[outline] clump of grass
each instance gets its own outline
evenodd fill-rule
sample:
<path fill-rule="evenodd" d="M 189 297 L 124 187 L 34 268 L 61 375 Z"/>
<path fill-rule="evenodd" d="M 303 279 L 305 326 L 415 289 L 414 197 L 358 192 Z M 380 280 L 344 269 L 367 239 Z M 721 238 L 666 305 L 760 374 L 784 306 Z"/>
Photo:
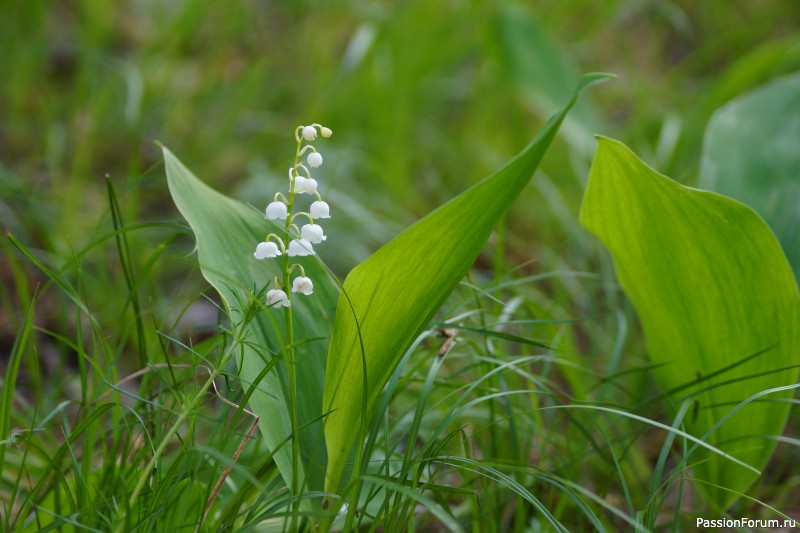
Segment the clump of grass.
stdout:
<path fill-rule="evenodd" d="M 648 402 L 640 390 L 650 382 L 648 366 L 631 366 L 609 375 L 598 371 L 614 353 L 589 363 L 573 344 L 587 326 L 620 333 L 610 347 L 624 345 L 632 327 L 624 313 L 608 313 L 602 297 L 586 309 L 583 317 L 566 318 L 564 303 L 575 294 L 603 295 L 603 279 L 575 272 L 552 272 L 533 276 L 477 277 L 459 287 L 434 323 L 408 351 L 383 392 L 367 436 L 360 490 L 348 528 L 365 530 L 446 527 L 487 531 L 536 527 L 559 530 L 688 527 L 690 511 L 708 512 L 685 480 L 690 477 L 689 442 L 679 428 L 690 402 L 670 421 L 660 400 Z M 200 529 L 232 528 L 241 531 L 281 524 L 291 516 L 292 500 L 272 457 L 257 434 L 250 438 L 235 463 L 234 456 L 253 423 L 243 408 L 252 390 L 225 361 L 225 354 L 236 350 L 236 327 L 218 319 L 216 329 L 194 338 L 180 329 L 180 318 L 205 299 L 198 293 L 176 295 L 183 304 L 167 321 L 142 320 L 143 338 L 151 339 L 145 371 L 119 371 L 120 354 L 137 349 L 136 320 L 128 321 L 129 334 L 124 339 L 109 339 L 102 319 L 90 307 L 95 294 L 73 290 L 81 285 L 81 267 L 60 272 L 41 264 L 23 244 L 11 239 L 51 280 L 36 293 L 22 324 L 3 379 L 3 423 L 13 437 L 3 443 L 3 528 L 10 531 L 62 529 L 66 527 L 90 529 L 191 530 L 198 526 L 224 469 L 231 469 Z M 51 293 L 63 293 L 75 311 L 75 340 L 37 325 L 37 310 Z M 49 339 L 79 359 L 57 381 L 30 356 Z M 219 395 L 241 406 L 235 409 L 211 391 L 205 368 L 217 368 Z M 770 509 L 747 499 L 738 510 L 763 517 Z M 139 231 L 123 226 L 107 232 L 106 240 Z M 80 250 L 81 265 L 92 263 L 91 251 Z M 57 383 L 57 387 L 24 388 L 35 383 Z M 334 523 L 334 530 L 344 526 L 344 516 Z"/>

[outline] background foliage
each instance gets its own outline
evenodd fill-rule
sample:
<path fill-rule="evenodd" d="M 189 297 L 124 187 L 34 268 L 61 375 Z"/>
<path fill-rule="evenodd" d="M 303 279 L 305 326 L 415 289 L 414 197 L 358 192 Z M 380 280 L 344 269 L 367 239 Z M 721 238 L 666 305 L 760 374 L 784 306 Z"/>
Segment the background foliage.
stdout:
<path fill-rule="evenodd" d="M 664 433 L 616 416 L 554 408 L 572 402 L 607 402 L 669 425 L 668 410 L 655 396 L 639 325 L 615 282 L 609 259 L 578 224 L 578 209 L 594 146 L 594 132 L 619 138 L 659 171 L 689 185 L 697 183 L 706 124 L 717 109 L 749 90 L 800 67 L 800 11 L 780 0 L 705 2 L 640 0 L 505 2 L 282 2 L 10 0 L 0 20 L 0 222 L 16 238 L 0 242 L 0 362 L 3 384 L 0 424 L 0 530 L 17 513 L 32 520 L 32 509 L 42 508 L 30 530 L 67 519 L 103 530 L 120 514 L 149 457 L 204 375 L 197 370 L 151 366 L 151 372 L 117 386 L 124 377 L 150 365 L 216 363 L 230 341 L 217 299 L 196 268 L 193 238 L 168 197 L 158 140 L 168 146 L 209 185 L 260 210 L 283 181 L 295 144 L 290 134 L 297 123 L 322 122 L 336 132 L 325 148 L 325 192 L 337 214 L 323 259 L 339 277 L 412 222 L 491 172 L 528 143 L 549 114 L 565 103 L 581 71 L 615 72 L 620 79 L 590 91 L 571 115 L 532 183 L 522 193 L 438 319 L 471 315 L 457 338 L 458 351 L 431 372 L 442 339 L 423 339 L 396 380 L 385 436 L 434 490 L 422 505 L 456 514 L 464 527 L 505 523 L 521 529 L 549 521 L 528 495 L 572 529 L 625 526 L 611 505 L 650 526 L 687 520 L 706 509 L 689 487 L 679 507 L 661 482 Z M 144 529 L 193 528 L 217 477 L 247 429 L 247 415 L 208 396 L 165 454 L 135 516 Z M 253 438 L 219 497 L 214 523 L 254 524 L 274 515 L 282 484 L 259 439 Z M 794 517 L 800 515 L 795 445 L 785 439 L 750 495 Z M 537 390 L 523 399 L 489 401 L 462 412 L 463 435 L 441 431 L 436 422 L 448 417 L 451 391 L 469 388 L 463 402 L 498 391 Z M 400 499 L 387 526 L 435 526 L 442 514 L 415 512 L 416 504 Z M 448 446 L 463 459 L 431 473 L 430 460 Z M 244 391 L 233 375 L 219 384 L 225 397 L 240 402 Z M 745 499 L 733 513 L 772 516 L 764 507 Z M 424 419 L 414 411 L 422 393 L 431 409 Z M 539 340 L 559 351 L 546 353 L 519 339 Z M 797 435 L 796 409 L 785 435 Z"/>

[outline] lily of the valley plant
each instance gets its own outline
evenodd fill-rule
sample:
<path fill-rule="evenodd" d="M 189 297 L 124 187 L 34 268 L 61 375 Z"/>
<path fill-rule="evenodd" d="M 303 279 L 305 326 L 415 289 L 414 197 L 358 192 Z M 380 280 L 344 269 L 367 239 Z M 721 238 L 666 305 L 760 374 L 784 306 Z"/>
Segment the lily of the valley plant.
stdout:
<path fill-rule="evenodd" d="M 289 181 L 288 196 L 278 191 L 265 210 L 265 219 L 278 222 L 283 221 L 283 230 L 281 234 L 269 233 L 263 242 L 258 244 L 253 255 L 257 260 L 276 259 L 282 262 L 281 277 L 275 276 L 272 287 L 266 292 L 266 305 L 272 308 L 284 308 L 286 328 L 285 358 L 288 370 L 290 396 L 289 401 L 292 436 L 292 477 L 291 484 L 293 495 L 300 494 L 299 458 L 300 454 L 297 391 L 297 374 L 294 349 L 294 334 L 292 320 L 292 294 L 312 295 L 314 286 L 301 264 L 292 262 L 292 258 L 316 255 L 313 246 L 327 240 L 322 227 L 316 223 L 320 219 L 330 219 L 330 208 L 317 191 L 318 183 L 312 176 L 311 169 L 321 167 L 323 157 L 311 143 L 317 138 L 318 132 L 326 139 L 332 135 L 332 130 L 317 123 L 306 126 L 298 126 L 294 132 L 297 145 L 294 162 L 288 172 Z M 306 211 L 295 211 L 297 196 L 307 194 L 315 198 Z M 295 512 L 300 501 L 295 498 Z M 300 161 L 305 154 L 307 165 Z"/>

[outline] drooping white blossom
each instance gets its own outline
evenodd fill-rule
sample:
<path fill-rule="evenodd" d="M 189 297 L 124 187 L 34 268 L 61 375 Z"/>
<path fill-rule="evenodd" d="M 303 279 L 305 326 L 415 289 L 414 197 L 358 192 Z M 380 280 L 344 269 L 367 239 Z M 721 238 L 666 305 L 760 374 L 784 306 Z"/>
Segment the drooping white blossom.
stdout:
<path fill-rule="evenodd" d="M 267 305 L 271 306 L 280 307 L 290 307 L 290 302 L 287 295 L 283 290 L 277 289 L 272 289 L 267 292 L 266 301 Z"/>
<path fill-rule="evenodd" d="M 267 219 L 272 220 L 285 220 L 288 215 L 287 205 L 282 202 L 278 201 L 274 201 L 267 205 L 265 212 Z"/>
<path fill-rule="evenodd" d="M 290 242 L 286 252 L 288 256 L 292 257 L 297 256 L 307 256 L 314 255 L 313 245 L 306 239 L 302 238 L 300 239 L 295 239 Z"/>
<path fill-rule="evenodd" d="M 323 201 L 319 200 L 312 203 L 309 210 L 309 215 L 314 219 L 325 219 L 330 218 L 329 205 Z"/>
<path fill-rule="evenodd" d="M 313 168 L 320 167 L 323 161 L 321 154 L 317 152 L 311 152 L 307 157 L 307 161 L 309 165 Z"/>
<path fill-rule="evenodd" d="M 297 276 L 293 281 L 292 292 L 299 293 L 306 295 L 311 295 L 313 292 L 313 284 L 310 278 L 303 276 Z"/>
<path fill-rule="evenodd" d="M 301 237 L 307 240 L 313 244 L 319 244 L 328 238 L 324 234 L 322 227 L 316 224 L 307 224 L 301 227 Z"/>
<path fill-rule="evenodd" d="M 316 139 L 317 133 L 316 128 L 312 126 L 304 126 L 302 129 L 302 134 L 303 138 L 307 141 L 312 141 Z"/>
<path fill-rule="evenodd" d="M 306 193 L 312 194 L 316 192 L 318 184 L 316 180 L 312 178 L 305 178 L 302 176 L 297 176 L 295 180 L 295 192 L 299 194 Z"/>
<path fill-rule="evenodd" d="M 285 238 L 271 232 L 264 242 L 258 243 L 253 256 L 259 260 L 273 258 L 280 256 L 299 257 L 316 255 L 313 246 L 327 240 L 322 227 L 314 222 L 318 219 L 330 219 L 330 206 L 319 197 L 317 180 L 311 177 L 311 170 L 322 165 L 323 157 L 310 143 L 319 137 L 328 138 L 332 136 L 332 130 L 317 123 L 295 128 L 295 138 L 297 142 L 298 157 L 304 154 L 307 165 L 302 164 L 297 157 L 288 171 L 289 183 L 289 194 L 276 193 L 273 201 L 268 204 L 265 210 L 266 218 L 273 221 L 285 221 L 284 230 L 288 233 Z M 292 280 L 291 292 L 288 286 L 281 288 L 280 277 L 276 275 L 273 288 L 266 293 L 266 301 L 269 306 L 291 308 L 291 293 L 312 295 L 314 286 L 312 280 L 305 276 L 302 265 L 285 262 L 281 274 L 287 278 L 298 267 L 301 274 Z M 317 200 L 312 202 L 307 213 L 295 209 L 298 194 L 314 194 Z M 309 223 L 304 225 L 299 230 L 294 220 L 299 216 L 307 218 Z M 288 237 L 290 232 L 295 238 Z"/>
<path fill-rule="evenodd" d="M 273 258 L 282 255 L 282 253 L 276 244 L 273 242 L 266 241 L 268 242 L 262 242 L 258 244 L 254 256 L 257 259 L 262 259 Z"/>

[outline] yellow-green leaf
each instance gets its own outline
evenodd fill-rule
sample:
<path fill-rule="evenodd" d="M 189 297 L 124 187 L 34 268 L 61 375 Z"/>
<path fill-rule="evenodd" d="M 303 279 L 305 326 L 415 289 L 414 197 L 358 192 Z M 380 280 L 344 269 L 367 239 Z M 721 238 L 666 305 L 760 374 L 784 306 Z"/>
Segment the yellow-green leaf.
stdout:
<path fill-rule="evenodd" d="M 800 352 L 800 298 L 790 267 L 772 231 L 751 208 L 718 194 L 684 187 L 648 167 L 621 143 L 600 137 L 581 211 L 581 222 L 604 243 L 612 253 L 618 279 L 636 309 L 644 328 L 648 352 L 654 363 L 663 365 L 654 370 L 660 384 L 674 402 L 690 396 L 697 402 L 695 416 L 686 417 L 689 432 L 702 437 L 740 403 L 763 391 L 797 383 Z M 772 436 L 782 433 L 790 407 L 783 399 L 792 392 L 782 391 L 745 405 L 709 435 L 707 442 L 760 471 L 766 464 L 776 443 Z M 724 509 L 754 482 L 758 474 L 719 455 L 698 452 L 690 458 L 695 477 L 731 491 L 701 485 L 711 502 Z"/>
<path fill-rule="evenodd" d="M 423 329 L 473 263 L 500 217 L 530 179 L 570 108 L 583 88 L 609 76 L 600 74 L 585 76 L 569 103 L 550 120 L 533 142 L 504 167 L 416 223 L 380 249 L 351 272 L 344 283 L 344 293 L 339 297 L 327 364 L 323 410 L 328 414 L 325 424 L 325 435 L 328 451 L 327 489 L 336 492 L 348 457 L 363 420 L 363 410 L 369 417 L 379 394 L 404 352 Z"/>

